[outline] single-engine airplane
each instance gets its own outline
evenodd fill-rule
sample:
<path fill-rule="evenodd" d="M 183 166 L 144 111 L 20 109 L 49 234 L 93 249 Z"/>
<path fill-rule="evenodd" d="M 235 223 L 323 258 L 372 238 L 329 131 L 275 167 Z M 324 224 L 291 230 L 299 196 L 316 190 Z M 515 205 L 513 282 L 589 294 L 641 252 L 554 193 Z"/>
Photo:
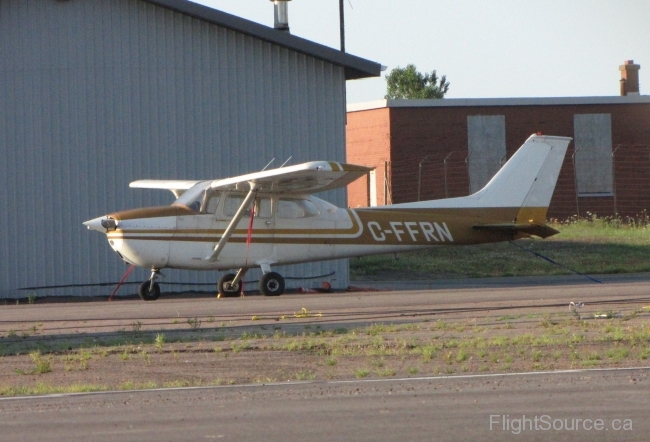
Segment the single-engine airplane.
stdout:
<path fill-rule="evenodd" d="M 560 232 L 546 225 L 546 214 L 571 137 L 532 135 L 481 190 L 469 196 L 355 209 L 339 208 L 310 194 L 344 186 L 369 172 L 372 168 L 335 162 L 317 161 L 213 181 L 141 180 L 130 183 L 131 188 L 170 189 L 177 198 L 172 205 L 120 211 L 84 222 L 88 228 L 106 233 L 111 248 L 127 263 L 151 269 L 151 277 L 138 288 L 142 300 L 156 300 L 161 292 L 156 280 L 161 268 L 204 270 L 222 270 L 239 269 L 236 273 L 226 273 L 218 283 L 219 296 L 239 296 L 243 276 L 248 268 L 260 267 L 263 273 L 258 287 L 265 296 L 281 296 L 285 287 L 284 277 L 270 270 L 272 266 L 420 249 L 427 247 L 475 244 L 505 241 L 532 236 L 545 238 Z"/>

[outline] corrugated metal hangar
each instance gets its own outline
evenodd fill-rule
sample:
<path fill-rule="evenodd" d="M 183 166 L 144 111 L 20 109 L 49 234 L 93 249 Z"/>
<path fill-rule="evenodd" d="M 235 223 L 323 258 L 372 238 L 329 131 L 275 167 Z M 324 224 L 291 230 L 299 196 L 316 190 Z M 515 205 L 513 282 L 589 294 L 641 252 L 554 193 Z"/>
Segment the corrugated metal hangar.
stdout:
<path fill-rule="evenodd" d="M 260 170 L 274 157 L 277 165 L 291 156 L 293 164 L 313 160 L 345 161 L 345 80 L 379 76 L 380 65 L 247 20 L 183 0 L 0 0 L 0 190 L 2 197 L 0 248 L 4 261 L 0 268 L 0 298 L 25 297 L 29 287 L 39 295 L 105 295 L 111 288 L 86 286 L 46 289 L 42 287 L 97 284 L 118 281 L 127 268 L 107 245 L 105 236 L 88 232 L 81 222 L 112 211 L 135 207 L 170 204 L 174 197 L 167 191 L 130 189 L 128 183 L 137 179 L 214 179 Z M 347 260 L 300 265 L 278 270 L 288 278 L 287 286 L 305 285 L 304 281 L 289 278 L 325 275 L 335 288 L 348 285 Z M 164 270 L 163 290 L 183 290 L 192 286 L 164 286 L 170 282 L 215 284 L 217 273 Z M 346 206 L 345 188 L 318 195 L 340 206 Z M 140 282 L 148 277 L 149 271 L 139 268 L 129 280 Z"/>

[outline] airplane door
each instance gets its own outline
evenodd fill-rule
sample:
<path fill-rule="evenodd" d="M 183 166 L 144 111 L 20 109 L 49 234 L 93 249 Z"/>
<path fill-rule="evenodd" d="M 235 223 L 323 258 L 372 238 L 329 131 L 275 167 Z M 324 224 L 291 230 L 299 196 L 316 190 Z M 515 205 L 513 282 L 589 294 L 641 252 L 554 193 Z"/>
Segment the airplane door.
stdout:
<path fill-rule="evenodd" d="M 319 210 L 314 203 L 307 198 L 299 197 L 282 197 L 277 200 L 275 231 L 274 239 L 278 242 L 275 247 L 277 257 L 286 262 L 307 258 L 316 260 L 323 259 L 328 259 L 332 256 L 333 250 L 329 240 L 335 228 L 335 222 L 321 218 Z"/>
<path fill-rule="evenodd" d="M 254 214 L 252 237 L 252 242 L 259 251 L 255 253 L 261 259 L 270 258 L 273 253 L 273 246 L 275 227 L 275 221 L 273 214 L 272 200 L 270 196 L 260 196 L 255 199 Z M 247 229 L 250 224 L 250 218 L 246 218 L 247 224 Z"/>
<path fill-rule="evenodd" d="M 275 223 L 272 214 L 272 201 L 269 196 L 259 195 L 254 202 L 254 210 L 249 209 L 239 222 L 227 245 L 222 252 L 219 261 L 228 262 L 232 261 L 233 268 L 241 266 L 245 263 L 252 265 L 261 260 L 269 258 L 273 251 L 273 239 Z M 246 194 L 239 192 L 233 192 L 225 195 L 221 210 L 217 210 L 217 232 L 223 232 L 227 227 L 244 200 Z M 254 214 L 252 220 L 251 243 L 247 244 L 248 233 L 251 226 L 251 214 Z"/>

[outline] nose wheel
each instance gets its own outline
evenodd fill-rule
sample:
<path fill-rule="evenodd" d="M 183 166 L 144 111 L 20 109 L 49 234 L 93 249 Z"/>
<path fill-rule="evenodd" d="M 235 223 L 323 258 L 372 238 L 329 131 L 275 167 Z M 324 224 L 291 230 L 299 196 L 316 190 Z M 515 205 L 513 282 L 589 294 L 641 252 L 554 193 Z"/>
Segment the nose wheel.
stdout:
<path fill-rule="evenodd" d="M 161 274 L 158 269 L 152 269 L 152 273 L 150 279 L 142 283 L 139 287 L 138 293 L 141 299 L 145 301 L 153 301 L 158 299 L 160 295 L 160 287 L 155 281 L 156 277 Z"/>
<path fill-rule="evenodd" d="M 284 279 L 281 275 L 276 272 L 269 272 L 263 274 L 259 282 L 259 289 L 261 293 L 265 296 L 277 296 L 281 295 L 284 291 L 285 287 L 285 283 Z"/>
<path fill-rule="evenodd" d="M 236 275 L 232 273 L 228 273 L 221 277 L 218 283 L 217 289 L 218 291 L 218 298 L 231 297 L 239 297 L 241 293 L 242 286 L 241 279 L 235 282 Z"/>

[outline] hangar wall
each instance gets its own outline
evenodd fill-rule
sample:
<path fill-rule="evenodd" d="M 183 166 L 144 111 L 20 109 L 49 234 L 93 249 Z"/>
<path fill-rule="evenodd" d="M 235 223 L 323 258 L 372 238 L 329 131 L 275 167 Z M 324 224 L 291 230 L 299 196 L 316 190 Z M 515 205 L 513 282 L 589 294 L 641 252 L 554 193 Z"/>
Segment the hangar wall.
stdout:
<path fill-rule="evenodd" d="M 138 179 L 212 179 L 260 170 L 274 157 L 276 167 L 292 155 L 292 164 L 310 160 L 345 160 L 345 73 L 342 67 L 139 0 L 0 0 L 0 189 L 2 205 L 0 212 L 0 249 L 4 261 L 0 269 L 0 298 L 27 295 L 16 288 L 85 284 L 118 281 L 127 267 L 107 245 L 105 236 L 85 229 L 81 222 L 115 210 L 172 203 L 172 194 L 166 191 L 129 189 L 128 182 Z M 348 286 L 347 260 L 277 268 L 286 277 L 328 274 L 334 288 Z M 219 276 L 214 272 L 196 272 L 164 270 L 163 291 L 172 289 L 165 281 L 215 283 Z M 113 287 L 35 289 L 38 295 L 106 295 Z M 344 188 L 318 195 L 341 207 L 347 205 Z M 147 280 L 148 271 L 137 268 L 128 281 Z M 310 284 L 289 279 L 287 286 Z M 125 292 L 135 293 L 137 286 L 129 286 Z"/>

